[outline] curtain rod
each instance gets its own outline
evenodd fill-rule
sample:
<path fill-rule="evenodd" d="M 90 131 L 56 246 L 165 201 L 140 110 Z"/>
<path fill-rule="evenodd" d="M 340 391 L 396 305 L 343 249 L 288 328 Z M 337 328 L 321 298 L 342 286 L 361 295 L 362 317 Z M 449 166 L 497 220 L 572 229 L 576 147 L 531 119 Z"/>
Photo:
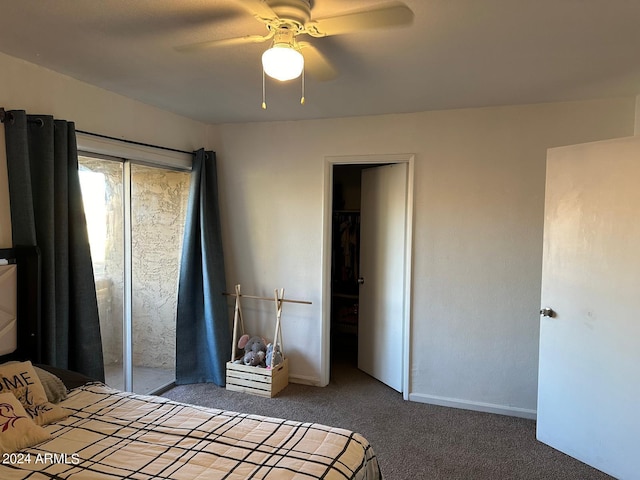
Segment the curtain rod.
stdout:
<path fill-rule="evenodd" d="M 191 151 L 192 152 L 152 144 L 134 141 L 91 132 L 76 129 L 76 133 L 112 140 L 135 145 L 153 148 L 157 149 L 190 155 L 195 155 L 195 152 Z M 11 121 L 13 119 L 13 115 L 10 111 L 6 111 L 4 107 L 0 107 L 0 122 L 4 123 L 7 120 Z M 41 118 L 36 120 L 30 120 L 30 122 L 37 122 L 42 123 Z"/>
<path fill-rule="evenodd" d="M 13 121 L 13 114 L 9 111 L 5 111 L 4 107 L 0 107 L 0 121 L 1 123 L 5 123 L 5 121 Z M 43 123 L 42 119 L 31 119 L 33 120 L 28 120 L 28 123 L 38 123 L 41 127 Z"/>
<path fill-rule="evenodd" d="M 92 136 L 121 142 L 140 146 L 149 147 L 162 150 L 169 151 L 191 155 L 195 155 L 195 152 L 191 151 L 191 152 L 178 149 L 151 144 L 136 141 L 114 137 L 106 135 L 91 132 L 80 130 L 76 130 L 76 133 L 79 133 Z"/>

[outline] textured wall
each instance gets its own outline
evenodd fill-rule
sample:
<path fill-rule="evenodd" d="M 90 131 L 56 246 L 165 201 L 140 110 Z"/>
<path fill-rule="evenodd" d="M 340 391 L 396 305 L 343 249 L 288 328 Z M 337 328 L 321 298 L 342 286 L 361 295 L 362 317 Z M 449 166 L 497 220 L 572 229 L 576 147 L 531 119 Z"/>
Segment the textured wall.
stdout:
<path fill-rule="evenodd" d="M 415 153 L 414 190 L 412 317 L 410 332 L 409 399 L 530 416 L 535 414 L 537 395 L 538 339 L 546 153 L 548 147 L 630 135 L 633 131 L 635 98 L 605 100 L 308 121 L 220 125 L 219 172 L 220 196 L 228 286 L 239 281 L 246 293 L 266 294 L 276 286 L 284 286 L 289 298 L 312 300 L 313 306 L 286 305 L 283 312 L 284 345 L 290 361 L 290 380 L 318 384 L 328 381 L 328 336 L 324 335 L 329 303 L 323 295 L 323 206 L 325 201 L 327 156 L 403 153 Z M 252 332 L 262 333 L 258 316 L 247 313 L 244 325 Z M 271 312 L 265 304 L 265 316 Z"/>
<path fill-rule="evenodd" d="M 133 266 L 133 365 L 174 369 L 175 364 L 175 320 L 177 301 L 177 289 L 184 223 L 189 189 L 189 173 L 132 165 L 132 222 Z"/>

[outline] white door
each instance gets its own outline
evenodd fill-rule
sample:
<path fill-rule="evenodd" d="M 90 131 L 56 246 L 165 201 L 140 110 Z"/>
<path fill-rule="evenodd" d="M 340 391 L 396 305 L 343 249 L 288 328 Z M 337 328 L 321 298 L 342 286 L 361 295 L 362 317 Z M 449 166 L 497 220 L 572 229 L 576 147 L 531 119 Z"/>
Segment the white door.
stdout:
<path fill-rule="evenodd" d="M 403 333 L 405 286 L 405 238 L 407 215 L 407 166 L 404 162 L 362 170 L 361 208 L 360 273 L 358 343 L 358 368 L 398 391 L 402 391 L 403 377 Z"/>
<path fill-rule="evenodd" d="M 550 307 L 556 314 L 541 317 L 537 425 L 537 439 L 592 466 L 621 479 L 638 479 L 640 470 L 640 331 L 640 136 L 623 139 L 550 149 L 547 162 L 542 292 L 542 307 Z"/>

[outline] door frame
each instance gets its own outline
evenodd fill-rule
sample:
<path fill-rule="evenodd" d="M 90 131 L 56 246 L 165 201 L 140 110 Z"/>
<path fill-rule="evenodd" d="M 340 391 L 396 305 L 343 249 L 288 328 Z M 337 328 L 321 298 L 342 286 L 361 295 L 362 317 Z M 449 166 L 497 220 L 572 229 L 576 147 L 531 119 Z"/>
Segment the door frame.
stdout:
<path fill-rule="evenodd" d="M 376 154 L 372 155 L 326 156 L 324 164 L 323 221 L 322 266 L 322 299 L 321 312 L 322 320 L 321 343 L 321 368 L 320 377 L 322 386 L 328 386 L 330 379 L 331 298 L 332 226 L 333 182 L 333 166 L 338 165 L 353 165 L 407 163 L 407 187 L 404 260 L 404 286 L 402 339 L 403 349 L 400 360 L 402 364 L 402 382 L 403 398 L 409 400 L 409 391 L 410 339 L 410 332 L 412 312 L 412 260 L 413 256 L 412 243 L 413 238 L 414 168 L 415 154 Z"/>

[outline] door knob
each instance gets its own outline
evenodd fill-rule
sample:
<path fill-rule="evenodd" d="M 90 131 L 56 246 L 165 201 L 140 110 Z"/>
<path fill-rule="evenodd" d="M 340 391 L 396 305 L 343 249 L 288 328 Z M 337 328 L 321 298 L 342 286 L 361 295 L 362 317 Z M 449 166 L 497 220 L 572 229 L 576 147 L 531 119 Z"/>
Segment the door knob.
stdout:
<path fill-rule="evenodd" d="M 358 284 L 363 285 L 365 281 L 363 277 L 359 277 L 357 280 Z"/>
<path fill-rule="evenodd" d="M 544 317 L 547 317 L 552 318 L 556 316 L 556 312 L 551 308 L 547 307 L 540 309 L 540 315 Z"/>

